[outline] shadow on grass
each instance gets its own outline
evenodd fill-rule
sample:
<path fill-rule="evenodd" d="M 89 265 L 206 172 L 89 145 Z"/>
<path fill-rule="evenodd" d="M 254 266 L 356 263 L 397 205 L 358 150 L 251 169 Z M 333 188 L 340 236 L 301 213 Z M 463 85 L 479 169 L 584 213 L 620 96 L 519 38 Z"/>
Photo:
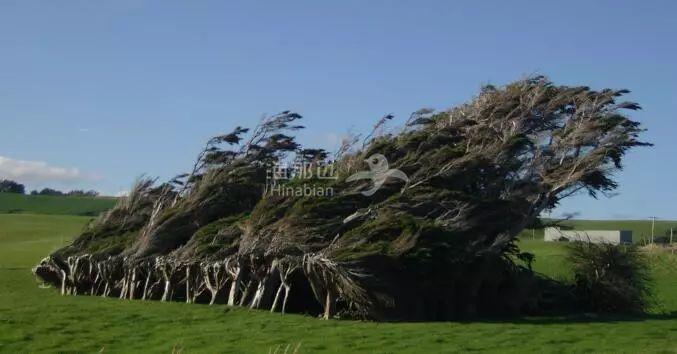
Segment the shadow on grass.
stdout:
<path fill-rule="evenodd" d="M 664 321 L 677 320 L 677 311 L 650 314 L 604 314 L 584 313 L 564 315 L 541 316 L 527 317 L 505 317 L 479 318 L 455 321 L 462 323 L 479 323 L 532 324 L 536 325 L 561 324 L 599 323 L 641 322 L 646 321 Z"/>

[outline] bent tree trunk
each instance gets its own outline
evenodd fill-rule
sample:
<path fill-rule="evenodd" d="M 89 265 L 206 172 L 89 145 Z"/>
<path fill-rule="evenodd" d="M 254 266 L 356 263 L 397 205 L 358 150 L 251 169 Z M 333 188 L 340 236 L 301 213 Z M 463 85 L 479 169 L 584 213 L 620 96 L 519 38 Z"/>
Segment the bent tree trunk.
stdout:
<path fill-rule="evenodd" d="M 324 314 L 323 318 L 326 320 L 331 319 L 333 315 L 334 311 L 335 300 L 336 300 L 334 293 L 329 289 L 327 289 L 324 310 Z"/>
<path fill-rule="evenodd" d="M 237 296 L 240 290 L 242 281 L 242 271 L 243 267 L 237 260 L 230 258 L 226 260 L 226 269 L 230 275 L 232 280 L 231 286 L 229 292 L 227 304 L 229 306 L 233 306 L 237 305 Z"/>

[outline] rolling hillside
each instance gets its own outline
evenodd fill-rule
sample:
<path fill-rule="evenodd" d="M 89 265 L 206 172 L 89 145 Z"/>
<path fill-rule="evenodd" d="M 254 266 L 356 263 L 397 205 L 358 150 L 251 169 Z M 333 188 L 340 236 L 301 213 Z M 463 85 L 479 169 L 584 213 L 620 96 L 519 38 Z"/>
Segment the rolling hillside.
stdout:
<path fill-rule="evenodd" d="M 32 214 L 65 215 L 94 216 L 114 206 L 116 199 L 111 197 L 76 197 L 54 196 L 36 196 L 7 193 L 0 193 L 0 214 Z M 571 220 L 562 223 L 577 230 L 632 230 L 634 242 L 642 243 L 642 237 L 649 238 L 651 234 L 651 220 Z M 677 239 L 677 220 L 657 220 L 655 224 L 655 236 L 662 236 L 669 235 L 670 228 L 674 228 Z M 531 229 L 523 231 L 522 238 L 529 238 L 533 236 L 538 239 L 543 239 L 543 230 L 536 229 L 533 234 Z"/>
<path fill-rule="evenodd" d="M 15 214 L 53 214 L 91 216 L 95 216 L 106 210 L 112 208 L 117 199 L 110 197 L 77 197 L 55 196 L 38 196 L 24 195 L 9 193 L 0 193 L 0 214 L 6 214 L 10 213 Z"/>
<path fill-rule="evenodd" d="M 629 230 L 633 232 L 633 242 L 642 244 L 644 238 L 648 241 L 651 235 L 651 220 L 570 220 L 562 223 L 565 225 L 571 227 L 575 230 Z M 655 223 L 655 229 L 654 233 L 656 237 L 665 236 L 670 234 L 670 228 L 674 228 L 674 237 L 677 242 L 677 221 L 673 220 L 657 220 Z M 532 238 L 532 234 L 537 239 L 543 239 L 543 230 L 536 229 L 534 233 L 529 229 L 522 232 L 522 238 Z"/>

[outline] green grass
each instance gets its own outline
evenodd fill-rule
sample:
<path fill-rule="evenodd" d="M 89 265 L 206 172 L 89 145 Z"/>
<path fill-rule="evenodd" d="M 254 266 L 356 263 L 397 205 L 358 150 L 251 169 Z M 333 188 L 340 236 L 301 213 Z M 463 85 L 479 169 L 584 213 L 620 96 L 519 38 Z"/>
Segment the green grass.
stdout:
<path fill-rule="evenodd" d="M 533 266 L 534 271 L 544 274 L 561 281 L 568 281 L 573 279 L 573 275 L 569 270 L 566 264 L 565 255 L 565 248 L 566 244 L 560 243 L 543 242 L 542 240 L 523 239 L 519 240 L 519 246 L 521 250 L 533 253 L 536 257 Z"/>
<path fill-rule="evenodd" d="M 292 349 L 300 345 L 298 353 L 338 352 L 423 352 L 427 353 L 479 351 L 506 352 L 677 352 L 677 261 L 665 256 L 655 257 L 654 273 L 658 280 L 657 291 L 663 302 L 663 312 L 641 317 L 544 317 L 437 323 L 374 323 L 350 321 L 325 321 L 298 315 L 282 315 L 242 309 L 229 309 L 222 305 L 213 306 L 117 300 L 94 297 L 62 297 L 53 288 L 41 289 L 29 269 L 51 250 L 63 244 L 88 221 L 86 217 L 42 215 L 0 215 L 0 352 L 161 352 L 242 352 L 265 353 L 278 347 L 282 353 L 288 344 Z M 535 270 L 555 276 L 567 277 L 562 256 L 562 245 L 524 239 L 520 246 L 536 254 Z"/>
<path fill-rule="evenodd" d="M 10 193 L 0 193 L 0 213 L 21 213 L 44 214 L 57 214 L 70 215 L 93 216 L 113 207 L 117 199 L 110 197 L 78 197 L 56 196 L 39 196 L 25 195 Z"/>
<path fill-rule="evenodd" d="M 652 276 L 655 281 L 655 299 L 654 313 L 667 312 L 674 312 L 677 317 L 677 255 L 673 255 L 656 253 L 649 253 L 649 259 L 652 269 Z M 522 250 L 530 252 L 536 255 L 536 259 L 533 265 L 534 271 L 547 275 L 555 279 L 563 281 L 573 281 L 573 274 L 567 265 L 565 257 L 565 251 L 566 243 L 552 242 L 544 242 L 540 240 L 523 239 L 520 240 L 519 245 Z"/>

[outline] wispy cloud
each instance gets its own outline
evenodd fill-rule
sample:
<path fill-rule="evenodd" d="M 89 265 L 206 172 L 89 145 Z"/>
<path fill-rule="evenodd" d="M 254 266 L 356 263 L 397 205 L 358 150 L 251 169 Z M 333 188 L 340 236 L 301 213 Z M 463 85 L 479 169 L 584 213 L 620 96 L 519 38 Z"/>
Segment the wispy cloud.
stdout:
<path fill-rule="evenodd" d="M 0 179 L 10 179 L 21 183 L 40 186 L 52 183 L 64 185 L 71 185 L 82 182 L 89 181 L 93 181 L 100 178 L 96 175 L 84 173 L 77 168 L 54 166 L 42 161 L 34 161 L 16 160 L 8 157 L 0 156 Z"/>

